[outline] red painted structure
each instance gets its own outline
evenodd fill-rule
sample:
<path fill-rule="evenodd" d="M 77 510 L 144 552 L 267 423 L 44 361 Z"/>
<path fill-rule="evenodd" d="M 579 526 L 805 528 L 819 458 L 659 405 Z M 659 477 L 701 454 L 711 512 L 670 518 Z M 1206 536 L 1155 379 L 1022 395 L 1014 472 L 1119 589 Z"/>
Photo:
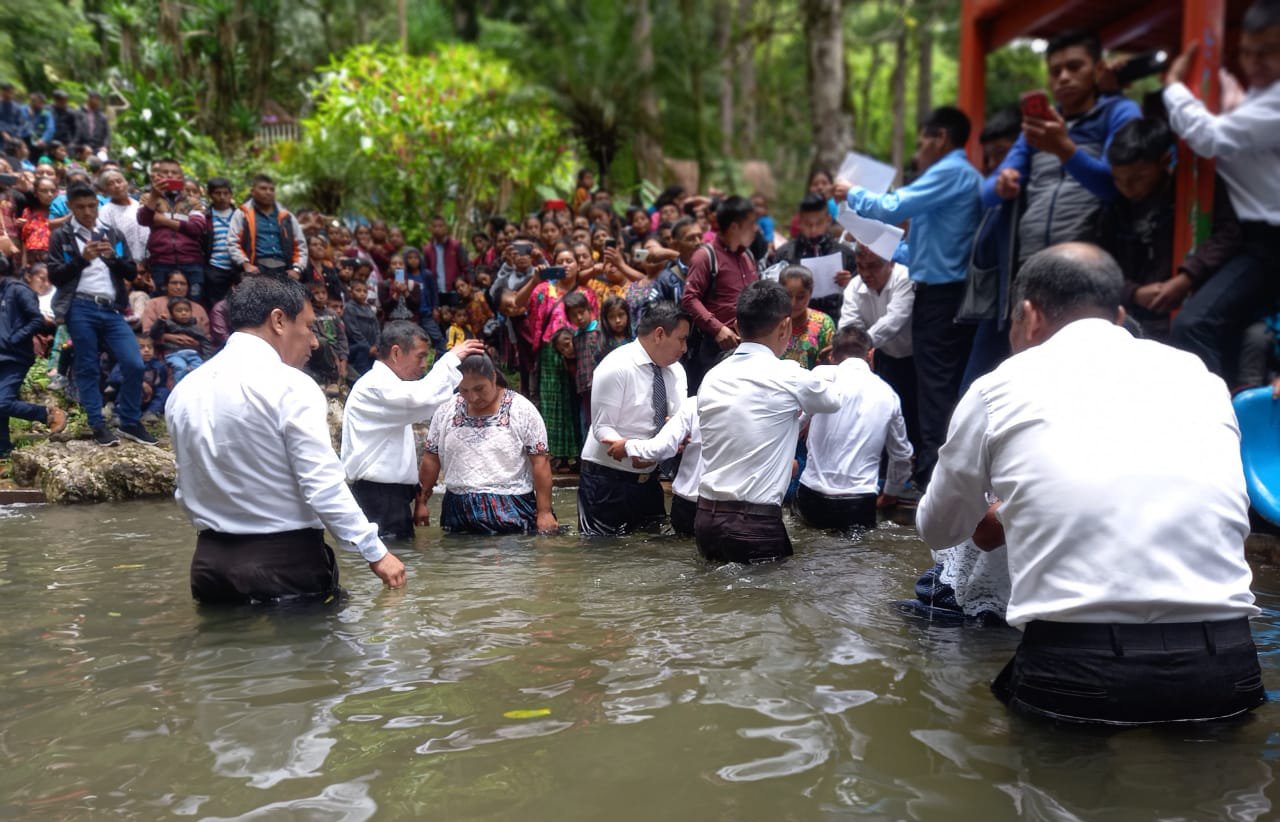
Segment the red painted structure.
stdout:
<path fill-rule="evenodd" d="M 975 120 L 969 152 L 976 162 L 980 157 L 977 139 L 986 105 L 985 55 L 1017 38 L 1049 38 L 1070 28 L 1097 31 L 1107 49 L 1134 52 L 1161 47 L 1175 57 L 1190 41 L 1201 44 L 1187 84 L 1215 112 L 1220 100 L 1219 67 L 1228 62 L 1239 40 L 1238 25 L 1249 0 L 963 0 L 960 39 L 959 106 Z M 1208 233 L 1213 197 L 1214 173 L 1212 160 L 1180 161 L 1177 173 L 1177 213 L 1186 217 L 1178 220 L 1175 235 L 1175 265 Z M 1184 146 L 1178 156 L 1189 159 L 1193 154 Z"/>

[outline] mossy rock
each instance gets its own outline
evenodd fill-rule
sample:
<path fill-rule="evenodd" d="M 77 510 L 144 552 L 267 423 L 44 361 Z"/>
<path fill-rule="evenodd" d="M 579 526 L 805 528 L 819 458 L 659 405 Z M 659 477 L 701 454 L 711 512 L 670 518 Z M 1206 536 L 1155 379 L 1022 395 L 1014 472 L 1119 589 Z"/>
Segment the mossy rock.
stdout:
<path fill-rule="evenodd" d="M 126 441 L 115 447 L 105 448 L 90 441 L 77 440 L 66 442 L 49 442 L 16 450 L 12 456 L 12 478 L 20 486 L 41 488 L 49 502 L 70 504 L 128 500 L 149 497 L 172 496 L 176 482 L 176 464 L 172 451 L 165 447 L 146 446 Z"/>

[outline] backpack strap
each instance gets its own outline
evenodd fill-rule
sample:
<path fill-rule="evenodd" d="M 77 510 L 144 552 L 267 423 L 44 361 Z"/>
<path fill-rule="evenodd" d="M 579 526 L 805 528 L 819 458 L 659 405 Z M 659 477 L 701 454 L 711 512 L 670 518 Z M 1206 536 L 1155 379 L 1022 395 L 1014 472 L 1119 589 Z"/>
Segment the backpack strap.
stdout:
<path fill-rule="evenodd" d="M 708 286 L 706 290 L 707 294 L 713 293 L 718 275 L 718 257 L 712 244 L 708 243 L 702 243 L 700 247 L 707 252 L 709 258 L 708 279 Z"/>

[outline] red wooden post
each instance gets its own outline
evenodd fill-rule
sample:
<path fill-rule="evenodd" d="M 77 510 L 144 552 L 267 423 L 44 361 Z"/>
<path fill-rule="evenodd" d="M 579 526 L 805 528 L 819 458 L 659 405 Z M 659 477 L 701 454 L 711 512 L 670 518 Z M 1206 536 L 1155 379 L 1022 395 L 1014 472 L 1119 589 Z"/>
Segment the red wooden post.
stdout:
<path fill-rule="evenodd" d="M 1215 166 L 1212 160 L 1196 158 L 1185 143 L 1180 143 L 1177 173 L 1174 273 L 1180 263 L 1198 244 L 1206 239 L 1211 229 Z M 1182 47 L 1195 40 L 1200 45 L 1187 80 L 1188 87 L 1214 112 L 1220 111 L 1221 86 L 1218 73 L 1222 64 L 1225 0 L 1183 0 Z"/>
<path fill-rule="evenodd" d="M 968 145 L 968 152 L 971 162 L 980 169 L 982 164 L 981 148 L 978 139 L 984 124 L 986 91 L 985 86 L 985 62 L 987 50 L 987 38 L 979 14 L 983 5 L 982 0 L 963 0 L 961 9 L 958 99 L 958 107 L 968 115 L 972 123 L 971 136 Z"/>

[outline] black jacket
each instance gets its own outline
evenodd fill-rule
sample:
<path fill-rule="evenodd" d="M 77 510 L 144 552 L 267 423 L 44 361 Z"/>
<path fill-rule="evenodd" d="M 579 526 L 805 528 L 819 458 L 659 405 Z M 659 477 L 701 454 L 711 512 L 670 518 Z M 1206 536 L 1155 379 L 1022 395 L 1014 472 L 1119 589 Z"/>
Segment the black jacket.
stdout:
<path fill-rule="evenodd" d="M 40 311 L 37 296 L 22 280 L 7 277 L 0 280 L 0 362 L 14 362 L 28 367 L 36 360 L 32 341 L 35 334 L 45 327 L 45 321 Z"/>
<path fill-rule="evenodd" d="M 47 263 L 50 282 L 58 288 L 53 305 L 56 322 L 63 322 L 77 289 L 81 274 L 89 262 L 81 255 L 74 232 L 78 224 L 73 218 L 54 231 L 51 236 Z M 106 262 L 115 290 L 116 307 L 123 313 L 128 304 L 128 284 L 136 275 L 136 265 L 130 256 L 128 245 L 123 236 L 116 229 L 99 225 L 96 229 L 107 231 L 109 240 L 114 248 L 115 255 Z"/>

